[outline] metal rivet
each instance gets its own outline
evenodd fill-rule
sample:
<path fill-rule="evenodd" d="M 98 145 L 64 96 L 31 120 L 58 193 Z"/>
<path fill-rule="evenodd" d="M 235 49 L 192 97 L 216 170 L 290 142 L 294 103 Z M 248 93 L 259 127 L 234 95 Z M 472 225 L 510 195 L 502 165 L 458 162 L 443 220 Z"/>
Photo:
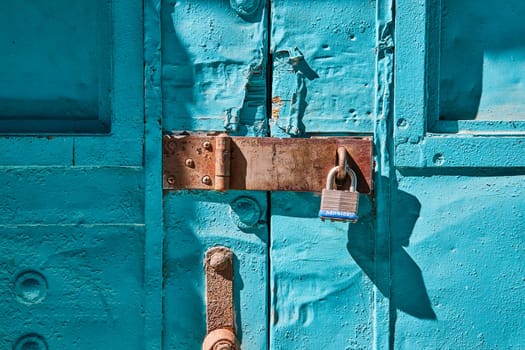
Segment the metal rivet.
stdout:
<path fill-rule="evenodd" d="M 444 154 L 438 153 L 434 155 L 433 160 L 434 165 L 438 166 L 442 166 L 444 164 L 445 160 Z"/>
<path fill-rule="evenodd" d="M 166 182 L 167 180 L 167 183 L 171 185 L 175 184 L 175 177 L 173 176 L 168 176 Z"/>
<path fill-rule="evenodd" d="M 244 17 L 251 16 L 255 14 L 259 8 L 260 6 L 261 1 L 259 0 L 230 0 L 230 4 L 231 6 L 236 12 L 239 16 Z"/>
<path fill-rule="evenodd" d="M 25 304 L 35 304 L 40 302 L 44 300 L 47 294 L 48 284 L 47 286 L 47 281 L 43 275 L 36 271 L 31 270 L 22 273 L 17 276 L 15 280 L 14 286 L 18 301 Z"/>
<path fill-rule="evenodd" d="M 202 183 L 206 185 L 210 185 L 212 184 L 211 177 L 206 175 L 206 177 L 205 175 L 202 179 Z"/>
<path fill-rule="evenodd" d="M 32 334 L 28 334 L 21 337 L 17 340 L 13 349 L 16 350 L 48 350 L 48 347 L 43 337 L 37 334 L 33 333 Z"/>
<path fill-rule="evenodd" d="M 209 263 L 212 268 L 217 271 L 224 271 L 230 264 L 230 258 L 228 254 L 220 251 L 215 253 L 210 257 L 210 261 Z"/>
<path fill-rule="evenodd" d="M 194 161 L 192 160 L 194 159 L 186 159 L 185 162 L 186 167 L 188 167 L 193 168 L 195 165 Z"/>
<path fill-rule="evenodd" d="M 408 128 L 408 121 L 406 119 L 402 118 L 400 118 L 397 123 L 397 126 L 400 128 L 404 129 Z"/>
<path fill-rule="evenodd" d="M 207 150 L 211 150 L 212 146 L 211 147 L 211 142 L 207 141 L 203 143 L 203 147 Z"/>
<path fill-rule="evenodd" d="M 174 150 L 176 147 L 176 142 L 174 141 L 169 141 L 168 143 L 168 147 L 170 150 Z"/>
<path fill-rule="evenodd" d="M 229 213 L 233 223 L 241 229 L 249 229 L 255 226 L 259 221 L 262 215 L 262 211 L 260 206 L 257 201 L 252 198 L 243 196 L 237 198 L 231 202 L 230 207 L 230 211 Z"/>

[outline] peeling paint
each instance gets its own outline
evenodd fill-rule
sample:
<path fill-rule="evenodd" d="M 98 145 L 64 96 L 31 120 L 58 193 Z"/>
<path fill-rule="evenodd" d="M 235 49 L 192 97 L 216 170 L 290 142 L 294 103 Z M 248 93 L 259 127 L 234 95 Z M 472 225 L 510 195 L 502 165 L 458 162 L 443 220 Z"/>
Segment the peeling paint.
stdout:
<path fill-rule="evenodd" d="M 281 80 L 278 88 L 274 88 L 272 102 L 272 123 L 278 128 L 288 135 L 297 136 L 305 132 L 305 128 L 302 120 L 307 108 L 307 85 L 306 80 L 312 81 L 320 77 L 309 65 L 306 61 L 302 52 L 297 47 L 291 50 L 281 50 L 276 52 L 274 63 L 274 71 L 287 73 L 288 77 L 279 74 Z M 286 84 L 282 81 L 286 78 Z"/>
<path fill-rule="evenodd" d="M 282 108 L 283 103 L 280 96 L 274 96 L 272 99 L 272 119 L 275 119 L 274 122 L 277 122 L 277 119 L 279 119 L 279 114 L 281 106 Z"/>
<path fill-rule="evenodd" d="M 311 70 L 301 69 L 306 78 L 307 95 L 305 99 L 307 106 L 299 124 L 305 133 L 336 133 L 344 131 L 359 133 L 372 133 L 374 120 L 372 113 L 375 103 L 375 50 L 377 37 L 375 27 L 378 1 L 353 1 L 350 6 L 346 1 L 332 0 L 328 2 L 309 2 L 306 6 L 302 0 L 276 0 L 272 2 L 271 19 L 272 26 L 271 39 L 271 50 L 274 58 L 273 81 L 273 95 L 289 101 L 296 88 L 296 81 L 290 77 L 292 67 L 285 67 L 286 63 L 285 59 L 280 59 L 281 51 L 290 52 L 290 56 L 299 56 L 293 49 L 298 48 Z M 275 135 L 290 136 L 286 132 L 286 122 L 275 129 Z M 289 113 L 288 106 L 283 106 L 280 116 L 286 118 Z M 311 80 L 315 75 L 319 77 Z"/>
<path fill-rule="evenodd" d="M 191 0 L 171 1 L 162 2 L 161 16 L 162 20 L 162 76 L 164 119 L 163 126 L 166 130 L 225 131 L 238 135 L 266 135 L 266 100 L 267 18 L 266 1 L 232 1 L 228 4 L 218 3 L 201 3 Z"/>
<path fill-rule="evenodd" d="M 239 126 L 239 109 L 234 107 L 226 110 L 226 115 L 224 125 L 224 129 L 228 131 L 236 132 L 238 130 Z"/>

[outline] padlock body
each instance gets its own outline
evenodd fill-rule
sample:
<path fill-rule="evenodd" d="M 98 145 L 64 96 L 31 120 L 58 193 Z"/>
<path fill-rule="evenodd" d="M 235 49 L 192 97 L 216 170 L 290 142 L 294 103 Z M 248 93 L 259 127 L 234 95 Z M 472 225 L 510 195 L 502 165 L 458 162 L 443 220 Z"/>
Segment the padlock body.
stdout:
<path fill-rule="evenodd" d="M 344 191 L 328 189 L 323 189 L 321 199 L 321 205 L 319 213 L 319 217 L 322 219 L 328 219 L 338 221 L 350 221 L 354 222 L 357 221 L 358 217 L 357 213 L 358 209 L 359 193 L 357 192 Z"/>

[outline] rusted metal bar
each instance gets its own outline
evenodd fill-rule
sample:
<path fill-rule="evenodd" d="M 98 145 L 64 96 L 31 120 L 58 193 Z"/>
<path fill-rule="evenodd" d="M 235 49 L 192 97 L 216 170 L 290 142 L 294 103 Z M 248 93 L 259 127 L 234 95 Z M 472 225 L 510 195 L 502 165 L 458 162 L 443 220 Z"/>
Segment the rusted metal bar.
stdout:
<path fill-rule="evenodd" d="M 204 267 L 206 279 L 206 313 L 207 335 L 203 342 L 202 350 L 210 350 L 227 349 L 232 350 L 241 349 L 235 335 L 234 307 L 233 294 L 233 252 L 228 248 L 219 246 L 211 248 L 206 252 L 204 263 Z"/>
<path fill-rule="evenodd" d="M 209 333 L 215 329 L 224 328 L 234 331 L 233 290 L 233 254 L 228 248 L 222 247 L 213 247 L 206 252 L 205 263 L 206 285 L 207 324 L 207 332 Z"/>
<path fill-rule="evenodd" d="M 341 181 L 345 179 L 346 177 L 346 169 L 348 165 L 348 154 L 345 148 L 346 147 L 340 146 L 337 150 L 337 157 L 338 167 L 337 176 L 336 178 Z"/>
<path fill-rule="evenodd" d="M 227 166 L 228 157 L 224 157 L 226 137 L 222 136 L 175 136 L 165 135 L 163 143 L 163 189 L 168 190 L 189 189 L 248 190 L 277 191 L 320 192 L 326 185 L 326 177 L 331 168 L 337 165 L 337 153 L 340 146 L 345 148 L 349 165 L 357 173 L 358 183 L 357 190 L 361 193 L 370 193 L 372 189 L 372 173 L 373 163 L 371 138 L 339 137 L 315 138 L 302 139 L 298 138 L 290 139 L 246 137 L 227 137 L 230 141 L 230 167 Z M 228 167 L 230 169 L 229 186 L 227 184 Z M 192 160 L 191 167 L 185 163 L 188 159 Z M 219 157 L 216 152 L 223 152 Z"/>

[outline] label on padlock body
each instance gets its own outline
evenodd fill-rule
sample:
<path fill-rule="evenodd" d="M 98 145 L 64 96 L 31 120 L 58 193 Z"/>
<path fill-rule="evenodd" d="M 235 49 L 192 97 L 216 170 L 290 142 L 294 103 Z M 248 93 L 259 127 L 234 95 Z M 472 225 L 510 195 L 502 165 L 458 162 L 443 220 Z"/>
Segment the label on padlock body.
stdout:
<path fill-rule="evenodd" d="M 322 190 L 321 205 L 319 213 L 319 217 L 323 219 L 327 219 L 339 221 L 358 221 L 357 209 L 358 211 L 359 192 L 354 192 L 325 189 Z"/>

